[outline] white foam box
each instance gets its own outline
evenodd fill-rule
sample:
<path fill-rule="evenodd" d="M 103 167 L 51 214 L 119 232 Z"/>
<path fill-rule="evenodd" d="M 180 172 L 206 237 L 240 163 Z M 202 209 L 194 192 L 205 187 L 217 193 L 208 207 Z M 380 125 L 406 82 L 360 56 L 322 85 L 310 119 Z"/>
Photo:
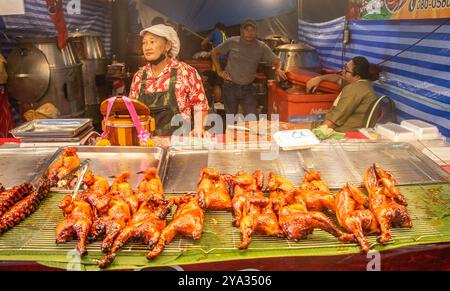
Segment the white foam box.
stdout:
<path fill-rule="evenodd" d="M 276 132 L 273 136 L 277 144 L 284 150 L 290 150 L 303 149 L 310 148 L 315 145 L 320 144 L 320 140 L 316 137 L 312 131 L 308 129 L 299 129 L 297 130 L 288 130 Z"/>
<path fill-rule="evenodd" d="M 403 127 L 408 129 L 414 132 L 417 139 L 422 140 L 437 139 L 441 138 L 441 135 L 437 127 L 433 125 L 423 121 L 419 120 L 403 120 L 400 125 Z"/>
<path fill-rule="evenodd" d="M 401 125 L 389 122 L 390 123 L 376 125 L 375 130 L 378 134 L 382 135 L 382 137 L 396 142 L 409 141 L 414 141 L 417 139 L 414 132 L 406 128 L 401 126 Z"/>

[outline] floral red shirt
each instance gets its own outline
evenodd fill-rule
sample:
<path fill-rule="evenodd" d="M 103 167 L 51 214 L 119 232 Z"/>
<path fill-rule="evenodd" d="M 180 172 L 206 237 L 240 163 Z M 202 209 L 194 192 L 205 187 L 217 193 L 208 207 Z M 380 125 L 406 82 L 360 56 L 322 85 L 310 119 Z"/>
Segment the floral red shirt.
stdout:
<path fill-rule="evenodd" d="M 190 118 L 194 107 L 198 108 L 204 111 L 208 111 L 208 105 L 206 96 L 201 78 L 196 69 L 185 63 L 172 58 L 169 63 L 157 77 L 153 76 L 150 63 L 142 67 L 135 74 L 132 81 L 130 91 L 130 98 L 138 99 L 142 81 L 143 70 L 145 69 L 147 73 L 146 88 L 145 92 L 146 94 L 154 92 L 165 92 L 169 90 L 170 78 L 170 72 L 172 68 L 178 68 L 176 83 L 175 88 L 175 93 L 179 109 L 185 118 Z"/>

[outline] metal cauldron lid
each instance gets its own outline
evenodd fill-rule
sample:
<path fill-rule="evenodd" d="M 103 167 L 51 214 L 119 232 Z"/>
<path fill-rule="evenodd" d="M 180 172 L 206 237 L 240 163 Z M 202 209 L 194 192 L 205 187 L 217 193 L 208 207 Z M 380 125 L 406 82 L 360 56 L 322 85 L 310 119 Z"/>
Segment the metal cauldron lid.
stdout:
<path fill-rule="evenodd" d="M 263 40 L 270 41 L 281 41 L 285 43 L 289 43 L 289 37 L 284 35 L 277 35 L 275 34 L 271 35 L 265 36 Z"/>
<path fill-rule="evenodd" d="M 50 67 L 46 57 L 41 50 L 38 49 L 31 44 L 27 45 L 24 44 L 12 50 L 8 57 L 7 63 L 8 83 L 8 90 L 19 100 L 28 103 L 34 103 L 43 97 L 47 90 L 50 82 Z"/>
<path fill-rule="evenodd" d="M 313 51 L 317 50 L 313 47 L 307 44 L 301 43 L 297 43 L 293 44 L 285 44 L 277 47 L 276 50 L 279 51 Z"/>

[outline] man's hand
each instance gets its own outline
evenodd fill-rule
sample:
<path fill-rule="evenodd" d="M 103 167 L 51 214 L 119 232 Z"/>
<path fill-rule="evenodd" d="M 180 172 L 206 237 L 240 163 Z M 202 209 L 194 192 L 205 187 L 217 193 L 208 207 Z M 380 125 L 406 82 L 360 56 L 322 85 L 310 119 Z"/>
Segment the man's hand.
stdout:
<path fill-rule="evenodd" d="M 309 80 L 306 84 L 306 92 L 309 93 L 314 93 L 317 89 L 319 85 L 322 81 L 322 77 L 321 79 L 320 75 Z"/>
<path fill-rule="evenodd" d="M 220 70 L 220 71 L 217 72 L 218 76 L 224 79 L 225 80 L 231 81 L 231 78 L 228 72 Z"/>
<path fill-rule="evenodd" d="M 274 72 L 276 73 L 276 77 L 278 81 L 281 80 L 285 80 L 287 79 L 286 72 L 284 70 L 278 69 Z"/>

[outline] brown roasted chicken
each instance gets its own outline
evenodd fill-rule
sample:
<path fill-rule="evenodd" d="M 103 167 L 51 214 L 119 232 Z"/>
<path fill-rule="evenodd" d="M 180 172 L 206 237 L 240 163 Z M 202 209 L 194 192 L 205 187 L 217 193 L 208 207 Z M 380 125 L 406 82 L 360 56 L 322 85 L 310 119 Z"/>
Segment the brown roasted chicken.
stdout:
<path fill-rule="evenodd" d="M 162 182 L 159 176 L 156 168 L 150 167 L 144 174 L 144 178 L 139 184 L 136 191 L 136 196 L 138 200 L 139 205 L 147 201 L 152 200 L 163 200 L 165 199 Z"/>
<path fill-rule="evenodd" d="M 247 199 L 252 198 L 263 199 L 264 197 L 262 190 L 264 181 L 264 177 L 262 171 L 258 170 L 251 175 L 245 172 L 241 171 L 234 176 L 230 177 L 230 181 L 232 192 L 232 202 L 233 224 L 234 226 L 239 227 L 243 216 L 244 207 L 246 207 L 246 203 Z"/>
<path fill-rule="evenodd" d="M 339 224 L 349 232 L 353 233 L 361 246 L 363 252 L 366 253 L 370 250 L 370 246 L 365 234 L 379 233 L 379 225 L 373 213 L 368 208 L 368 197 L 361 193 L 359 189 L 348 184 L 346 184 L 341 191 L 336 194 L 336 214 Z"/>
<path fill-rule="evenodd" d="M 132 216 L 130 208 L 127 202 L 122 199 L 117 197 L 113 197 L 109 202 L 109 208 L 107 214 L 97 219 L 93 222 L 92 229 L 91 239 L 95 240 L 98 238 L 103 236 L 104 238 L 101 245 L 101 248 L 104 253 L 108 252 L 117 236 L 119 235 L 122 230 L 126 227 Z"/>
<path fill-rule="evenodd" d="M 323 180 L 322 182 L 319 172 L 315 172 L 305 169 L 305 176 L 300 186 L 299 196 L 306 204 L 307 209 L 310 211 L 318 211 L 322 212 L 328 209 L 334 211 L 335 211 L 335 198 Z"/>
<path fill-rule="evenodd" d="M 342 241 L 353 241 L 355 236 L 343 232 L 339 230 L 332 220 L 322 213 L 317 211 L 308 211 L 306 204 L 299 196 L 300 189 L 294 187 L 290 181 L 283 177 L 270 174 L 269 177 L 268 188 L 270 192 L 270 200 L 272 201 L 273 207 L 277 210 L 278 220 L 280 226 L 288 239 L 297 241 L 298 240 L 307 238 L 308 235 L 313 233 L 314 228 L 318 228 L 328 232 Z"/>
<path fill-rule="evenodd" d="M 391 237 L 391 227 L 397 227 L 408 228 L 412 227 L 412 222 L 406 207 L 406 200 L 395 185 L 396 181 L 391 173 L 374 164 L 365 171 L 364 178 L 365 185 L 369 195 L 369 203 L 370 209 L 374 214 L 380 226 L 381 234 L 378 238 L 379 242 L 383 244 L 388 242 Z"/>
<path fill-rule="evenodd" d="M 77 238 L 78 241 L 76 249 L 82 257 L 87 254 L 86 243 L 92 224 L 95 219 L 93 211 L 90 204 L 83 200 L 79 200 L 77 196 L 73 201 L 71 196 L 67 195 L 59 204 L 59 206 L 63 211 L 65 217 L 63 221 L 58 224 L 55 230 L 56 242 L 59 243 L 64 243 L 73 239 Z"/>
<path fill-rule="evenodd" d="M 231 201 L 230 194 L 228 188 L 226 177 L 220 174 L 217 169 L 211 168 L 205 168 L 201 170 L 200 176 L 200 180 L 197 186 L 197 194 L 203 197 L 206 205 L 202 205 L 202 208 L 206 209 L 215 210 L 229 210 L 231 207 Z"/>
<path fill-rule="evenodd" d="M 166 217 L 170 212 L 172 204 L 161 200 L 157 202 L 145 202 L 140 206 L 138 211 L 134 214 L 128 224 L 120 233 L 114 241 L 114 242 L 108 253 L 103 260 L 99 261 L 98 264 L 100 268 L 104 268 L 111 264 L 115 258 L 119 249 L 130 241 L 141 241 L 151 248 L 157 243 L 159 244 L 159 241 L 161 233 L 166 227 Z"/>
<path fill-rule="evenodd" d="M 128 172 L 124 172 L 117 177 L 116 178 L 110 188 L 110 192 L 112 196 L 114 196 L 118 197 L 127 202 L 131 210 L 132 214 L 136 213 L 138 209 L 139 205 L 138 199 L 134 193 L 133 192 L 132 187 L 128 182 L 130 175 Z"/>
<path fill-rule="evenodd" d="M 93 207 L 94 213 L 96 217 L 105 214 L 108 210 L 111 197 L 109 190 L 109 184 L 107 180 L 103 177 L 95 175 L 90 171 L 87 171 L 83 179 L 84 184 L 87 186 L 87 189 L 78 194 L 78 200 L 83 200 L 89 203 Z"/>
<path fill-rule="evenodd" d="M 169 200 L 169 204 L 173 205 L 173 204 L 177 205 L 177 209 L 173 216 L 172 220 L 163 230 L 155 247 L 148 253 L 147 258 L 152 260 L 161 254 L 167 244 L 171 242 L 177 234 L 184 236 L 193 238 L 195 240 L 200 239 L 203 231 L 204 219 L 204 209 L 201 208 L 199 204 L 204 204 L 204 202 L 200 202 L 197 200 L 202 199 L 197 196 L 187 194 L 183 196 L 171 198 Z"/>
<path fill-rule="evenodd" d="M 78 156 L 76 152 L 78 150 L 73 147 L 68 147 L 59 158 L 59 159 L 54 162 L 51 166 L 48 171 L 48 179 L 55 185 L 62 179 L 67 176 L 70 172 L 80 165 L 80 161 Z"/>

